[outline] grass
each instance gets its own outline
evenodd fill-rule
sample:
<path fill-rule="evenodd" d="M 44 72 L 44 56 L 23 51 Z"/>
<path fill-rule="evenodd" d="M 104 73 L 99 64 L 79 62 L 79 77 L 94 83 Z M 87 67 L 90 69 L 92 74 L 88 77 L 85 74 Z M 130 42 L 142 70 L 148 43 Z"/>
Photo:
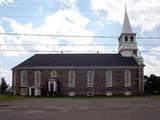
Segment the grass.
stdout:
<path fill-rule="evenodd" d="M 26 98 L 27 97 L 22 96 L 8 95 L 6 95 L 0 94 L 0 103 L 3 102 L 10 102 L 18 100 L 22 100 Z"/>
<path fill-rule="evenodd" d="M 39 96 L 35 97 L 31 96 L 32 97 L 24 96 L 9 95 L 6 95 L 0 94 L 0 103 L 3 102 L 10 102 L 19 100 L 30 99 L 42 99 L 40 98 L 44 99 L 42 98 L 49 99 L 101 99 L 116 98 L 123 98 L 121 99 L 125 98 L 129 98 L 134 97 L 132 98 L 137 97 L 144 97 L 144 95 L 139 95 L 125 96 Z"/>
<path fill-rule="evenodd" d="M 155 96 L 150 96 L 153 98 L 160 100 L 160 95 L 153 95 Z"/>
<path fill-rule="evenodd" d="M 145 97 L 145 95 L 134 95 L 128 96 L 122 95 L 120 96 L 117 95 L 113 96 L 36 96 L 38 97 L 32 96 L 26 98 L 35 98 L 40 99 L 38 98 L 42 99 L 40 98 L 54 99 L 101 99 L 116 98 L 130 98 L 134 97 L 132 98 L 137 97 Z"/>

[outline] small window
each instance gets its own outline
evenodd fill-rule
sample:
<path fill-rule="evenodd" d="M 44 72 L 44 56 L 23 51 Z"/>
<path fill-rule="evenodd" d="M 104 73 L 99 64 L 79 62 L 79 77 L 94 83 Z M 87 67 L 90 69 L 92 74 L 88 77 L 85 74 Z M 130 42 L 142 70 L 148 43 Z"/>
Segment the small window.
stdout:
<path fill-rule="evenodd" d="M 13 77 L 14 75 L 13 80 L 13 85 L 15 88 L 16 84 L 16 76 L 17 72 L 14 72 L 14 73 Z"/>
<path fill-rule="evenodd" d="M 127 70 L 125 72 L 125 87 L 130 87 L 131 85 L 131 72 Z"/>
<path fill-rule="evenodd" d="M 68 86 L 71 87 L 75 87 L 75 71 L 71 70 L 73 71 L 69 71 L 68 76 Z"/>
<path fill-rule="evenodd" d="M 106 96 L 112 96 L 112 91 L 107 91 L 106 94 Z"/>
<path fill-rule="evenodd" d="M 57 77 L 57 72 L 54 70 L 52 70 L 50 76 L 53 77 Z"/>
<path fill-rule="evenodd" d="M 27 89 L 26 88 L 22 88 L 21 91 L 21 95 L 27 95 Z"/>
<path fill-rule="evenodd" d="M 39 71 L 35 71 L 35 85 L 40 85 L 41 81 L 41 72 Z"/>
<path fill-rule="evenodd" d="M 94 71 L 93 70 L 89 70 L 87 73 L 87 87 L 93 87 L 94 85 Z"/>
<path fill-rule="evenodd" d="M 134 37 L 132 36 L 131 35 L 130 41 L 133 42 L 134 41 Z"/>
<path fill-rule="evenodd" d="M 68 94 L 68 96 L 75 96 L 75 92 L 74 91 L 70 91 Z"/>
<path fill-rule="evenodd" d="M 21 70 L 21 86 L 26 86 L 27 82 L 27 73 L 24 69 L 22 72 Z"/>
<path fill-rule="evenodd" d="M 129 41 L 128 40 L 128 37 L 126 35 L 125 37 L 125 42 Z"/>
<path fill-rule="evenodd" d="M 112 71 L 108 71 L 110 70 L 106 71 L 106 87 L 112 87 Z"/>
<path fill-rule="evenodd" d="M 94 92 L 87 92 L 87 96 L 94 96 Z"/>
<path fill-rule="evenodd" d="M 125 93 L 124 94 L 129 96 L 130 94 L 131 96 L 131 92 L 129 91 L 125 91 Z"/>

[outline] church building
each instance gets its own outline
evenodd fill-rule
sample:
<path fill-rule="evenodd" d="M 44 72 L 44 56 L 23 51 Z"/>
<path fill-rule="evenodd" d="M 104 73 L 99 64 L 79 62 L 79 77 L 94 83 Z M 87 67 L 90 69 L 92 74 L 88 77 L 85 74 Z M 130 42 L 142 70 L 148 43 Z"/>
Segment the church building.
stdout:
<path fill-rule="evenodd" d="M 118 53 L 112 54 L 99 54 L 101 53 L 89 54 L 91 53 L 85 54 L 80 53 L 78 54 L 36 54 L 13 68 L 12 67 L 13 77 L 13 88 L 14 94 L 18 95 L 41 96 L 100 96 L 123 95 L 134 95 L 138 94 L 143 93 L 144 88 L 143 77 L 143 68 L 144 70 L 143 58 L 137 54 L 138 52 L 137 44 L 136 39 L 136 34 L 132 31 L 131 27 L 127 13 L 127 10 L 125 10 L 124 22 L 123 25 L 122 32 L 118 39 L 119 45 L 118 49 Z"/>

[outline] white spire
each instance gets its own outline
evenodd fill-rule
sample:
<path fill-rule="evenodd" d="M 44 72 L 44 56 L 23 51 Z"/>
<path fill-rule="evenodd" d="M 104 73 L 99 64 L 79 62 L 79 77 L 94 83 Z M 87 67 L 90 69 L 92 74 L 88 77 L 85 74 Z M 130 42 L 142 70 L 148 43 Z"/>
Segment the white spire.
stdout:
<path fill-rule="evenodd" d="M 125 7 L 125 13 L 123 26 L 122 33 L 133 33 L 131 27 L 128 16 L 126 6 Z"/>

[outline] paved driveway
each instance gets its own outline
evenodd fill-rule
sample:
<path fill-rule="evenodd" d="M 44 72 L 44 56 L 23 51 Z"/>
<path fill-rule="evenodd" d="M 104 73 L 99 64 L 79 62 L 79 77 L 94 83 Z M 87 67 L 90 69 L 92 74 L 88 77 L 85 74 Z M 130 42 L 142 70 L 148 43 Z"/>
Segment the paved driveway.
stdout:
<path fill-rule="evenodd" d="M 79 98 L 70 98 L 72 99 L 66 98 L 60 98 L 62 99 L 54 98 L 35 98 L 37 99 L 31 98 L 27 99 L 10 103 L 6 103 L 0 104 L 0 120 L 160 120 L 160 98 L 148 97 L 131 97 L 129 98 L 89 98 L 85 99 Z"/>

